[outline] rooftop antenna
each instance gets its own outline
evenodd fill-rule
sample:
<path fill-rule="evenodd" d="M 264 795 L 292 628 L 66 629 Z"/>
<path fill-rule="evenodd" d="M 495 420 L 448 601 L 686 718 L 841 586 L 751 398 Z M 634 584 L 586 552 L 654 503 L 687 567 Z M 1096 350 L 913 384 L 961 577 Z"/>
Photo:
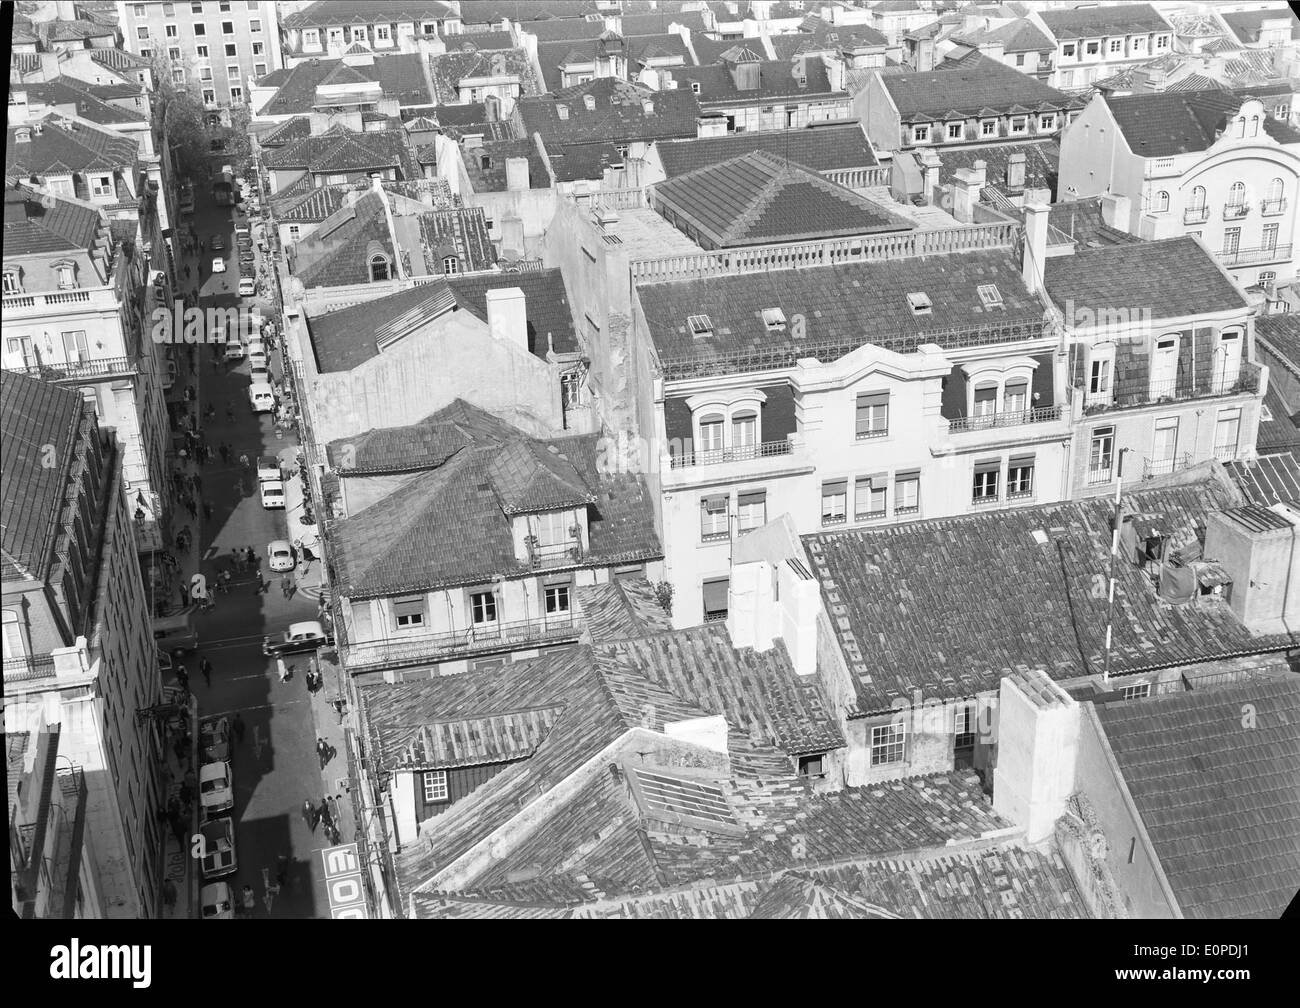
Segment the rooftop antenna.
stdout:
<path fill-rule="evenodd" d="M 1112 662 L 1112 647 L 1113 613 L 1120 530 L 1123 518 L 1122 491 L 1122 481 L 1124 457 L 1129 448 L 1120 448 L 1118 452 L 1116 476 L 1115 503 L 1108 589 L 1107 612 L 1103 674 L 1103 685 L 1109 684 Z"/>

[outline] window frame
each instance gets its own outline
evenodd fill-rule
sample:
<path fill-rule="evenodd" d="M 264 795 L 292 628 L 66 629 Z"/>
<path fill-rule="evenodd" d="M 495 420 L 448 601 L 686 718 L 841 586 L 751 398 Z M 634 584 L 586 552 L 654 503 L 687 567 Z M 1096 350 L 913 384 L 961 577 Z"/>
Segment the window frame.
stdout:
<path fill-rule="evenodd" d="M 881 473 L 855 477 L 854 482 L 854 522 L 872 521 L 884 518 L 888 516 L 889 482 L 887 473 Z M 863 509 L 859 507 L 864 487 L 867 493 L 867 507 Z M 876 507 L 877 500 L 880 506 Z"/>
<path fill-rule="evenodd" d="M 703 619 L 704 623 L 724 622 L 729 614 L 729 577 L 705 578 L 701 583 L 701 592 Z M 722 584 L 726 586 L 727 608 L 720 610 L 708 610 L 708 586 Z"/>
<path fill-rule="evenodd" d="M 500 615 L 495 592 L 489 589 L 484 591 L 469 592 L 469 605 L 472 627 L 490 627 L 498 624 Z"/>
<path fill-rule="evenodd" d="M 905 723 L 890 722 L 883 725 L 871 725 L 869 748 L 870 766 L 892 766 L 906 763 L 907 735 Z"/>
<path fill-rule="evenodd" d="M 700 542 L 705 543 L 730 539 L 730 496 L 726 494 L 710 494 L 700 498 Z"/>
<path fill-rule="evenodd" d="M 450 801 L 446 770 L 422 771 L 422 791 L 425 804 L 442 804 Z"/>
<path fill-rule="evenodd" d="M 1017 499 L 1028 499 L 1034 496 L 1035 488 L 1034 484 L 1036 464 L 1036 458 L 1033 454 L 1023 456 L 1014 456 L 1008 460 L 1006 480 L 1006 492 L 1008 500 Z"/>
<path fill-rule="evenodd" d="M 835 479 L 824 480 L 821 485 L 821 526 L 827 526 L 844 525 L 847 521 L 847 505 L 848 483 L 847 476 Z M 838 497 L 839 504 L 837 514 L 835 501 Z"/>
<path fill-rule="evenodd" d="M 855 440 L 864 440 L 888 437 L 891 392 L 887 389 L 856 393 L 854 403 L 855 429 Z"/>
<path fill-rule="evenodd" d="M 395 629 L 399 631 L 409 630 L 426 626 L 428 611 L 428 600 L 425 594 L 416 594 L 407 596 L 394 597 L 390 603 Z M 398 612 L 398 606 L 408 607 L 418 603 L 419 611 Z"/>

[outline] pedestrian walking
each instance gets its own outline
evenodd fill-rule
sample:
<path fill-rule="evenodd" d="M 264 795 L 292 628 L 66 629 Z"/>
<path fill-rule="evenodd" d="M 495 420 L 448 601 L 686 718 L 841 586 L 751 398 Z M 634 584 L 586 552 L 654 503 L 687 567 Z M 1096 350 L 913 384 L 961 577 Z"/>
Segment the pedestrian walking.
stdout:
<path fill-rule="evenodd" d="M 280 682 L 285 683 L 291 679 L 294 667 L 292 664 L 286 663 L 282 657 L 277 658 L 277 666 Z"/>
<path fill-rule="evenodd" d="M 242 468 L 246 470 L 249 468 L 249 458 L 247 453 L 241 453 L 239 457 L 239 461 Z"/>
<path fill-rule="evenodd" d="M 184 664 L 178 663 L 175 670 L 176 677 L 180 686 L 184 689 L 188 690 L 189 684 L 188 670 Z"/>
<path fill-rule="evenodd" d="M 177 901 L 177 889 L 169 877 L 164 881 L 162 893 L 164 904 L 169 913 L 174 909 Z"/>
<path fill-rule="evenodd" d="M 231 450 L 229 446 L 223 442 L 220 445 L 218 449 L 223 464 L 229 464 L 231 452 Z"/>
<path fill-rule="evenodd" d="M 322 798 L 319 810 L 319 816 L 321 820 L 328 828 L 333 827 L 334 823 L 331 813 L 329 803 L 327 798 Z"/>
<path fill-rule="evenodd" d="M 199 666 L 200 670 L 203 675 L 205 680 L 205 684 L 209 687 L 211 686 L 211 681 L 212 665 L 205 655 L 200 661 Z"/>
<path fill-rule="evenodd" d="M 263 594 L 267 586 L 260 569 L 255 571 L 255 594 L 259 595 Z"/>
<path fill-rule="evenodd" d="M 291 598 L 293 591 L 293 581 L 289 574 L 282 575 L 281 584 L 282 592 L 285 599 Z"/>
<path fill-rule="evenodd" d="M 219 576 L 219 583 L 223 591 L 228 591 L 232 580 L 232 573 L 228 570 L 223 570 Z"/>
<path fill-rule="evenodd" d="M 310 799 L 305 799 L 302 810 L 304 819 L 310 829 L 314 832 L 316 824 L 313 805 Z"/>
<path fill-rule="evenodd" d="M 245 885 L 242 890 L 242 904 L 246 914 L 251 916 L 255 908 L 255 893 L 251 886 Z"/>
<path fill-rule="evenodd" d="M 245 725 L 240 714 L 236 713 L 232 727 L 237 742 L 242 743 L 245 733 Z"/>
<path fill-rule="evenodd" d="M 322 737 L 318 737 L 316 745 L 316 749 L 320 762 L 322 770 L 328 760 L 328 746 L 325 742 Z"/>

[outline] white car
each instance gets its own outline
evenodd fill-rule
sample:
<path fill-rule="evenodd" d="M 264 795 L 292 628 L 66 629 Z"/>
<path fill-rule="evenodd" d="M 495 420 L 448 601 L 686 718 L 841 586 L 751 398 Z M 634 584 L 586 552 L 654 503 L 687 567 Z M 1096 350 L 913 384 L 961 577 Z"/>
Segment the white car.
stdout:
<path fill-rule="evenodd" d="M 250 376 L 251 380 L 254 385 L 261 383 L 270 385 L 271 381 L 270 373 L 264 362 L 260 364 L 255 361 L 251 361 Z"/>
<path fill-rule="evenodd" d="M 233 894 L 228 884 L 224 882 L 217 882 L 202 887 L 200 897 L 203 919 L 233 919 Z"/>
<path fill-rule="evenodd" d="M 278 459 L 273 456 L 258 457 L 257 464 L 257 477 L 259 481 L 282 481 L 282 473 Z"/>
<path fill-rule="evenodd" d="M 287 540 L 277 540 L 269 543 L 267 548 L 270 569 L 274 572 L 285 572 L 293 570 L 296 565 L 296 558 L 293 548 Z"/>
<path fill-rule="evenodd" d="M 267 509 L 283 509 L 285 505 L 285 500 L 283 483 L 278 480 L 267 480 L 260 483 L 261 498 L 263 507 Z"/>
<path fill-rule="evenodd" d="M 212 262 L 212 274 L 223 273 L 226 271 L 226 266 L 224 258 L 220 257 L 215 257 Z"/>
<path fill-rule="evenodd" d="M 321 623 L 316 620 L 292 624 L 282 635 L 269 635 L 264 638 L 263 653 L 269 656 L 273 655 L 277 656 L 314 651 L 321 647 L 334 644 L 332 636 L 327 634 Z"/>
<path fill-rule="evenodd" d="M 257 291 L 256 281 L 251 277 L 241 277 L 238 284 L 237 294 L 242 297 L 247 297 L 255 295 Z"/>
<path fill-rule="evenodd" d="M 225 347 L 224 356 L 227 361 L 244 359 L 245 354 L 245 350 L 243 345 L 237 336 L 228 336 L 225 341 Z"/>
<path fill-rule="evenodd" d="M 201 766 L 199 776 L 201 806 L 209 816 L 232 809 L 233 805 L 233 791 L 229 764 L 225 762 L 215 762 Z"/>
<path fill-rule="evenodd" d="M 255 334 L 248 337 L 246 346 L 248 355 L 266 357 L 266 347 L 264 342 L 257 330 L 250 327 L 250 332 Z"/>
<path fill-rule="evenodd" d="M 204 823 L 200 830 L 203 840 L 202 857 L 202 871 L 204 879 L 217 878 L 234 873 L 237 868 L 233 820 L 227 816 Z"/>
<path fill-rule="evenodd" d="M 270 384 L 264 382 L 250 385 L 249 395 L 253 411 L 259 413 L 273 411 L 275 404 L 274 390 Z"/>

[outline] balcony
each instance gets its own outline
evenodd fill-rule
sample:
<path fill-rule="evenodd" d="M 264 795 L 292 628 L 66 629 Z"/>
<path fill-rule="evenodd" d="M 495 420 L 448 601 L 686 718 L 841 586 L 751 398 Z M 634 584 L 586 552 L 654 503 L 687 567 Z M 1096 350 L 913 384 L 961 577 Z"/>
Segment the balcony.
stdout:
<path fill-rule="evenodd" d="M 1208 206 L 1201 206 L 1197 207 L 1190 207 L 1184 210 L 1183 217 L 1184 223 L 1189 225 L 1205 223 L 1209 218 L 1210 214 Z"/>
<path fill-rule="evenodd" d="M 539 645 L 576 639 L 586 626 L 581 616 L 571 615 L 543 620 L 528 620 L 483 624 L 461 631 L 405 637 L 358 643 L 349 643 L 339 636 L 344 663 L 351 673 L 372 668 L 445 661 L 481 652 L 496 652 L 535 647 Z"/>
<path fill-rule="evenodd" d="M 95 381 L 136 375 L 138 368 L 137 362 L 128 357 L 118 357 L 75 362 L 41 363 L 24 367 L 4 367 L 5 371 L 47 381 Z"/>
<path fill-rule="evenodd" d="M 3 659 L 3 677 L 6 682 L 32 680 L 51 677 L 55 675 L 55 663 L 52 655 L 43 655 L 8 658 Z"/>
<path fill-rule="evenodd" d="M 14 318 L 96 311 L 118 311 L 117 291 L 112 287 L 94 287 L 90 288 L 77 288 L 65 290 L 7 294 L 3 296 L 3 314 L 8 318 Z"/>
<path fill-rule="evenodd" d="M 580 542 L 576 539 L 568 542 L 555 544 L 538 544 L 532 536 L 527 543 L 530 564 L 533 568 L 562 566 L 580 563 L 583 552 Z"/>
<path fill-rule="evenodd" d="M 1127 379 L 1116 382 L 1113 391 L 1093 393 L 1085 391 L 1086 386 L 1077 383 L 1074 387 L 1076 392 L 1084 396 L 1084 415 L 1169 402 L 1241 394 L 1258 394 L 1262 369 L 1257 364 L 1243 363 L 1237 376 L 1206 376 L 1195 378 L 1177 378 L 1169 381 L 1155 382 L 1145 378 Z"/>
<path fill-rule="evenodd" d="M 1273 216 L 1278 216 L 1284 213 L 1287 207 L 1287 200 L 1284 198 L 1276 199 L 1262 199 L 1260 205 L 1261 215 L 1266 217 Z"/>
<path fill-rule="evenodd" d="M 1241 219 L 1247 216 L 1249 211 L 1249 206 L 1244 203 L 1229 203 L 1224 205 L 1223 214 L 1224 220 L 1236 220 Z"/>
<path fill-rule="evenodd" d="M 680 454 L 671 457 L 670 469 L 678 469 L 750 460 L 760 458 L 791 454 L 792 446 L 790 440 L 782 440 L 751 445 Z"/>
<path fill-rule="evenodd" d="M 948 421 L 950 433 L 1012 427 L 1029 424 L 1053 422 L 1061 419 L 1064 414 L 1065 405 L 1059 405 L 1019 411 L 999 412 L 984 415 L 954 418 Z"/>
<path fill-rule="evenodd" d="M 1144 458 L 1143 480 L 1150 480 L 1185 470 L 1192 467 L 1193 461 L 1191 453 L 1184 452 L 1165 459 Z"/>
<path fill-rule="evenodd" d="M 1224 266 L 1233 266 L 1289 260 L 1292 254 L 1292 244 L 1282 245 L 1270 244 L 1261 247 L 1220 251 L 1217 256 Z"/>
<path fill-rule="evenodd" d="M 1097 486 L 1111 483 L 1114 477 L 1114 470 L 1108 459 L 1103 465 L 1089 466 L 1086 472 L 1086 485 L 1091 486 Z"/>

